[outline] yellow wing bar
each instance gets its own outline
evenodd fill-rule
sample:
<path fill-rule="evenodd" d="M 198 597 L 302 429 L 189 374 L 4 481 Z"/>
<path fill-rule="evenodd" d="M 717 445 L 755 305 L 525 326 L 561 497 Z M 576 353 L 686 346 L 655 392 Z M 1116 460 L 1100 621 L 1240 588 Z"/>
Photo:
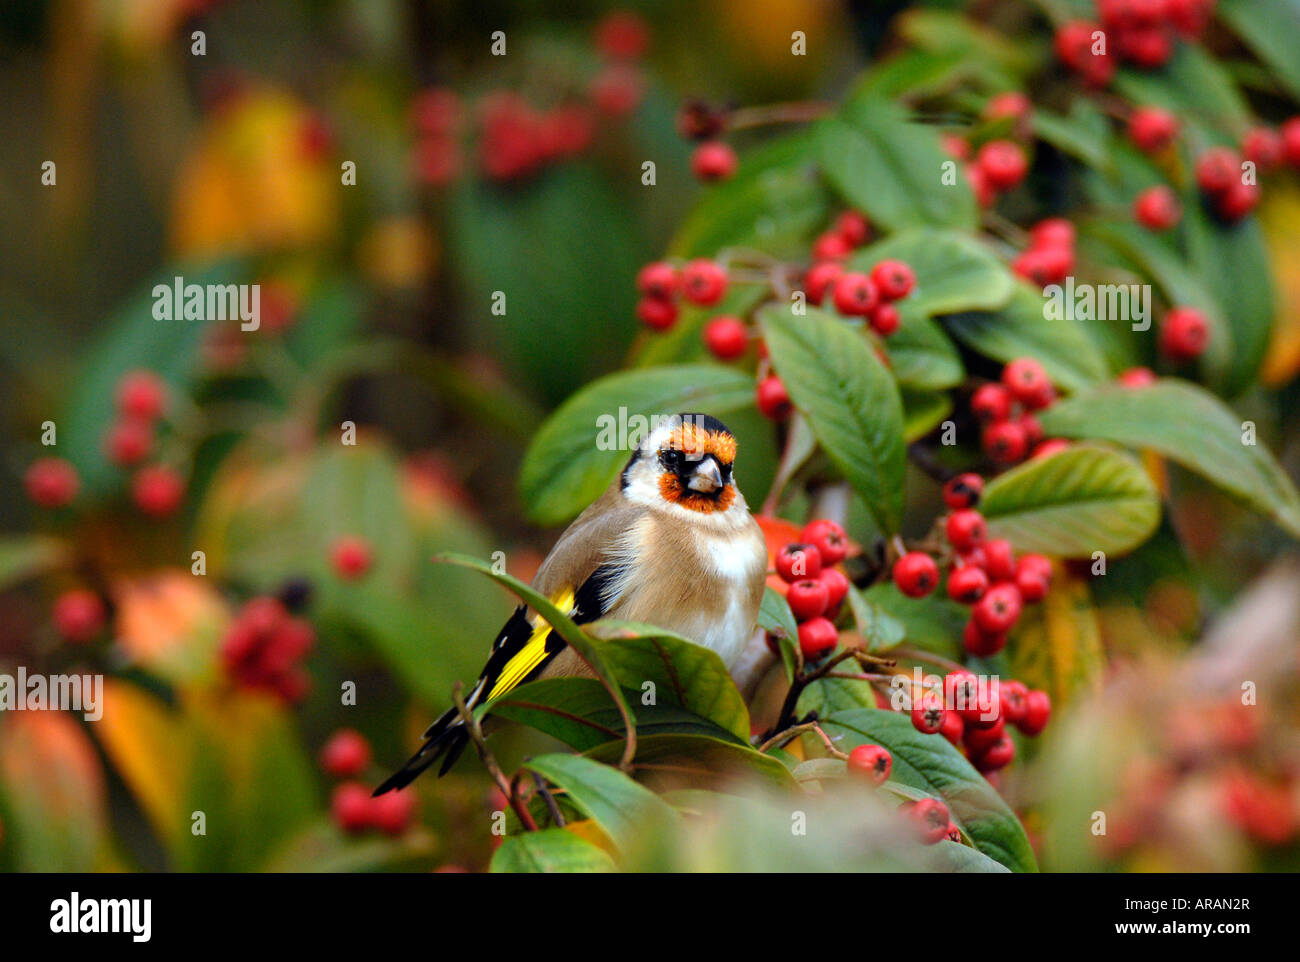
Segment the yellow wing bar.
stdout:
<path fill-rule="evenodd" d="M 531 636 L 521 649 L 508 661 L 493 685 L 488 695 L 488 701 L 513 689 L 546 659 L 546 642 L 552 628 L 542 617 L 538 614 Z M 561 592 L 550 600 L 561 611 L 570 616 L 574 610 L 575 594 L 573 588 Z"/>

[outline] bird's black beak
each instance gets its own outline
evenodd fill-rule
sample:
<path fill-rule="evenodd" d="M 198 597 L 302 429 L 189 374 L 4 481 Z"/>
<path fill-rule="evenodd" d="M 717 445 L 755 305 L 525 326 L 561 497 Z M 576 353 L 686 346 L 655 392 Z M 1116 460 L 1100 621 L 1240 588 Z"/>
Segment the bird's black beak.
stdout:
<path fill-rule="evenodd" d="M 691 474 L 687 485 L 691 490 L 707 494 L 713 493 L 722 487 L 724 483 L 718 464 L 713 457 L 705 457 Z"/>

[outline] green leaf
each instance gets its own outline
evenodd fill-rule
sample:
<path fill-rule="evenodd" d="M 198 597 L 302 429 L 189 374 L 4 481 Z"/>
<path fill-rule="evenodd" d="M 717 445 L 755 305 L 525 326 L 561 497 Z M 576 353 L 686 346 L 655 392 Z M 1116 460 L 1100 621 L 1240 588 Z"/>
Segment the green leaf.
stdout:
<path fill-rule="evenodd" d="M 822 721 L 823 727 L 833 738 L 840 734 L 839 748 L 844 751 L 861 744 L 877 744 L 887 749 L 893 758 L 892 778 L 904 784 L 924 790 L 947 803 L 954 822 L 982 852 L 1013 871 L 1036 871 L 1036 863 L 1027 837 L 1019 820 L 994 789 L 946 739 L 939 735 L 926 735 L 916 730 L 907 715 L 889 710 L 854 709 L 836 713 Z"/>
<path fill-rule="evenodd" d="M 1041 362 L 1054 382 L 1069 391 L 1080 390 L 1105 378 L 1107 373 L 1102 356 L 1079 322 L 1072 320 L 1046 320 L 1044 311 L 1045 299 L 1028 285 L 1018 284 L 1010 302 L 1005 308 L 991 312 L 972 312 L 950 315 L 942 321 L 952 334 L 978 352 L 999 361 L 1006 362 L 1022 356 L 1032 356 Z"/>
<path fill-rule="evenodd" d="M 1006 873 L 1010 871 L 1007 867 L 994 860 L 975 848 L 945 839 L 929 848 L 932 858 L 928 867 L 929 871 L 952 873 Z"/>
<path fill-rule="evenodd" d="M 1111 132 L 1105 118 L 1083 98 L 1076 98 L 1069 116 L 1058 115 L 1036 104 L 1030 122 L 1037 137 L 1095 169 L 1107 171 L 1115 165 L 1111 155 Z"/>
<path fill-rule="evenodd" d="M 435 557 L 434 560 L 458 565 L 481 572 L 506 587 L 535 610 L 568 645 L 581 657 L 604 684 L 614 702 L 630 720 L 631 714 L 614 674 L 604 660 L 596 643 L 592 642 L 576 624 L 540 593 L 507 573 L 496 571 L 493 566 L 476 558 L 455 554 L 444 554 Z"/>
<path fill-rule="evenodd" d="M 1120 70 L 1114 81 L 1114 87 L 1132 103 L 1163 107 L 1172 111 L 1181 118 L 1208 132 L 1217 132 L 1220 137 L 1237 125 L 1244 125 L 1251 116 L 1249 108 L 1230 76 L 1217 60 L 1196 43 L 1179 43 L 1171 60 L 1161 70 L 1149 71 L 1127 68 Z"/>
<path fill-rule="evenodd" d="M 534 832 L 527 832 L 507 837 L 491 858 L 490 871 L 494 873 L 527 873 L 612 872 L 616 870 L 613 861 L 603 849 L 563 828 L 549 828 Z"/>
<path fill-rule="evenodd" d="M 878 604 L 850 584 L 848 592 L 849 605 L 857 625 L 858 632 L 867 643 L 868 650 L 874 652 L 886 651 L 901 643 L 905 637 L 905 628 L 902 622 L 880 608 Z"/>
<path fill-rule="evenodd" d="M 1133 447 L 1155 450 L 1203 476 L 1269 516 L 1290 533 L 1300 538 L 1300 497 L 1293 483 L 1267 450 L 1257 444 L 1242 444 L 1242 420 L 1213 395 L 1195 385 L 1172 379 L 1165 379 L 1137 391 L 1110 385 L 1086 395 L 1063 400 L 1041 413 L 1040 420 L 1047 435 L 1071 438 L 1098 438 Z"/>
<path fill-rule="evenodd" d="M 903 108 L 889 100 L 869 96 L 847 102 L 838 115 L 825 118 L 814 127 L 818 160 L 828 180 L 845 201 L 866 213 L 874 225 L 890 230 L 922 225 L 958 227 L 973 230 L 978 225 L 974 198 L 966 179 L 958 176 L 954 184 L 944 185 L 941 179 L 945 164 L 952 161 L 941 149 L 937 130 L 909 122 Z"/>
<path fill-rule="evenodd" d="M 909 444 L 927 435 L 951 413 L 953 406 L 953 401 L 947 393 L 935 391 L 922 391 L 902 390 L 901 395 L 904 411 L 904 440 Z"/>
<path fill-rule="evenodd" d="M 789 789 L 795 784 L 790 772 L 777 758 L 761 753 L 747 746 L 701 734 L 686 732 L 680 733 L 649 734 L 638 738 L 636 755 L 631 768 L 638 780 L 670 786 L 679 786 L 684 779 L 695 787 L 710 787 L 726 791 L 738 779 L 757 779 L 776 787 Z M 586 757 L 614 764 L 618 761 L 619 745 L 607 744 L 586 751 Z"/>
<path fill-rule="evenodd" d="M 862 708 L 877 709 L 874 690 L 869 682 L 852 679 L 826 677 L 810 683 L 800 695 L 795 708 L 800 718 L 814 711 L 820 719 L 825 719 L 837 713 Z"/>
<path fill-rule="evenodd" d="M 647 681 L 654 684 L 657 703 L 675 705 L 716 724 L 744 743 L 750 735 L 749 712 L 724 663 L 716 653 L 688 639 L 649 625 L 604 619 L 584 627 L 587 633 L 603 642 L 598 646 L 606 662 L 625 688 L 641 694 Z"/>
<path fill-rule="evenodd" d="M 804 414 L 824 451 L 861 497 L 881 530 L 896 532 L 902 516 L 905 461 L 902 408 L 896 384 L 862 336 L 840 320 L 810 308 L 804 317 L 795 316 L 787 307 L 774 307 L 761 311 L 761 321 L 772 362 L 799 410 Z"/>
<path fill-rule="evenodd" d="M 578 750 L 583 750 L 623 738 L 623 725 L 605 688 L 597 679 L 563 677 L 539 679 L 519 686 L 480 708 L 475 713 L 489 714 L 537 729 Z"/>
<path fill-rule="evenodd" d="M 635 844 L 637 838 L 656 822 L 671 823 L 679 817 L 670 805 L 617 769 L 583 756 L 560 754 L 548 754 L 531 759 L 524 766 L 565 791 L 570 802 L 580 811 L 599 825 L 620 851 Z"/>
<path fill-rule="evenodd" d="M 921 391 L 940 391 L 956 386 L 964 380 L 965 370 L 956 347 L 940 325 L 914 308 L 905 301 L 900 312 L 900 327 L 886 342 L 890 368 L 895 378 L 904 390 Z"/>
<path fill-rule="evenodd" d="M 909 645 L 950 657 L 959 657 L 961 650 L 960 640 L 963 627 L 969 616 L 968 608 L 934 593 L 923 599 L 910 599 L 903 595 L 890 580 L 872 586 L 863 593 L 864 597 L 903 625 L 904 641 Z"/>
<path fill-rule="evenodd" d="M 850 98 L 869 97 L 893 99 L 905 94 L 915 97 L 937 94 L 960 82 L 971 69 L 965 51 L 957 51 L 938 54 L 920 50 L 906 50 L 888 60 L 874 64 L 851 93 Z"/>
<path fill-rule="evenodd" d="M 994 310 L 1005 306 L 1013 296 L 1015 284 L 1009 271 L 993 252 L 969 235 L 957 231 L 926 228 L 917 228 L 896 233 L 855 253 L 849 262 L 849 269 L 867 271 L 882 260 L 893 259 L 902 260 L 912 268 L 916 278 L 914 290 L 898 305 L 912 314 L 931 316 L 970 310 Z M 896 342 L 892 337 L 888 343 L 892 351 Z"/>
<path fill-rule="evenodd" d="M 829 217 L 831 197 L 814 171 L 812 138 L 802 130 L 745 153 L 735 174 L 725 182 L 710 186 L 682 223 L 668 250 L 672 257 L 714 257 L 719 250 L 729 247 L 757 247 L 779 257 L 805 253 L 809 241 Z"/>
<path fill-rule="evenodd" d="M 747 373 L 715 365 L 701 364 L 631 370 L 608 375 L 586 386 L 558 408 L 542 425 L 525 455 L 520 471 L 520 494 L 529 517 L 538 524 L 558 524 L 571 519 L 601 494 L 628 459 L 632 447 L 650 427 L 650 418 L 698 410 L 718 416 L 753 403 L 753 378 Z"/>
<path fill-rule="evenodd" d="M 1151 536 L 1160 521 L 1159 493 L 1141 464 L 1130 456 L 1103 446 L 1073 446 L 1050 456 L 1034 458 L 992 479 L 979 503 L 992 537 L 1007 538 L 1019 552 L 1036 552 L 1059 557 L 1086 557 L 1099 550 L 1111 554 L 1125 554 Z"/>
<path fill-rule="evenodd" d="M 1216 18 L 1228 24 L 1270 69 L 1273 78 L 1290 93 L 1292 98 L 1300 99 L 1300 59 L 1296 55 L 1296 38 L 1300 36 L 1300 0 L 1219 0 L 1215 9 Z"/>
<path fill-rule="evenodd" d="M 51 537 L 35 535 L 0 536 L 0 590 L 5 590 L 21 582 L 44 573 L 64 563 L 68 556 L 67 546 L 61 541 Z"/>
<path fill-rule="evenodd" d="M 793 678 L 797 665 L 795 650 L 797 643 L 797 623 L 786 599 L 769 585 L 765 587 L 758 618 L 758 626 L 777 639 L 788 681 Z"/>

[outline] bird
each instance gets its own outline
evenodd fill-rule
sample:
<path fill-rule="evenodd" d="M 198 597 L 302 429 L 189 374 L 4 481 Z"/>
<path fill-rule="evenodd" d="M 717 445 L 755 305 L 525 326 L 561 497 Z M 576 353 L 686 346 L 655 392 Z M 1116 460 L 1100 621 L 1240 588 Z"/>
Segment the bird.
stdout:
<path fill-rule="evenodd" d="M 755 629 L 768 569 L 766 539 L 734 480 L 737 439 L 721 421 L 707 414 L 683 413 L 657 417 L 609 488 L 566 528 L 538 569 L 531 586 L 579 625 L 603 618 L 648 623 L 683 636 L 715 652 L 729 668 L 735 664 Z M 576 652 L 528 605 L 520 605 L 497 635 L 486 664 L 464 703 L 470 709 L 530 681 L 545 677 L 590 676 L 592 672 Z M 463 720 L 454 706 L 428 727 L 419 750 L 373 792 L 375 796 L 404 787 L 441 758 L 439 778 L 451 768 L 470 739 Z"/>

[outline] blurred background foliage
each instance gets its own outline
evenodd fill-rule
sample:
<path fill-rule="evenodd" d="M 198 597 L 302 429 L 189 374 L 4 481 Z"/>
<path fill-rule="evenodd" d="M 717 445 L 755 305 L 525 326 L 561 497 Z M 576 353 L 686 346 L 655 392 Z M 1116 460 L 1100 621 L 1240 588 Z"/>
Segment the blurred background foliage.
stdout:
<path fill-rule="evenodd" d="M 673 333 L 649 338 L 634 318 L 636 269 L 664 251 L 683 258 L 754 242 L 775 255 L 801 255 L 837 207 L 825 184 L 801 175 L 809 135 L 735 137 L 745 159 L 737 178 L 711 195 L 694 180 L 674 116 L 687 97 L 733 104 L 838 99 L 848 90 L 921 100 L 967 81 L 984 92 L 1018 84 L 1051 57 L 1044 3 L 973 4 L 1006 33 L 964 20 L 955 1 L 919 5 L 782 0 L 628 3 L 652 24 L 652 50 L 630 79 L 592 41 L 607 4 L 428 0 L 10 0 L 0 13 L 0 404 L 4 413 L 0 495 L 0 668 L 108 673 L 103 720 L 85 725 L 72 713 L 30 712 L 0 716 L 0 867 L 11 870 L 331 870 L 486 866 L 494 849 L 490 813 L 501 806 L 476 763 L 418 785 L 418 817 L 399 831 L 348 837 L 329 816 L 331 784 L 312 759 L 336 728 L 357 728 L 375 749 L 366 780 L 402 758 L 458 680 L 472 678 L 514 599 L 473 571 L 428 562 L 439 551 L 504 558 L 510 572 L 528 581 L 555 532 L 526 522 L 518 487 L 525 449 L 548 413 L 594 379 L 619 367 L 705 360 L 698 332 L 711 312 L 687 308 Z M 1017 666 L 1061 699 L 1101 687 L 1101 653 L 1161 652 L 1132 668 L 1141 690 L 1167 682 L 1188 642 L 1271 561 L 1285 536 L 1189 473 L 1165 478 L 1171 509 L 1133 563 L 1090 583 L 1081 571 L 1033 626 L 1043 664 Z M 1279 459 L 1294 469 L 1300 451 L 1294 374 L 1300 363 L 1300 191 L 1293 181 L 1270 192 L 1258 216 L 1269 267 L 1238 288 L 1206 240 L 1202 279 L 1222 301 L 1250 342 L 1205 377 L 1259 421 Z M 1185 846 L 1197 823 L 1098 853 L 1067 808 L 1097 764 L 1099 738 L 1138 752 L 1126 732 L 1151 729 L 1125 699 L 1085 709 L 1044 770 L 1018 771 L 1006 790 L 1035 840 L 1051 843 L 1047 867 L 1251 867 L 1256 856 L 1235 834 L 1217 851 Z M 467 149 L 455 177 L 433 170 L 421 146 L 420 93 L 444 85 L 472 105 L 515 90 L 543 109 L 617 80 L 634 88 L 631 106 L 605 105 L 584 147 L 515 181 L 487 176 Z M 624 865 L 645 868 L 934 868 L 863 825 L 861 798 L 826 793 L 825 835 L 759 856 L 736 840 L 789 817 L 759 796 L 662 832 L 659 849 L 623 853 Z M 1085 106 L 1039 120 L 1044 150 L 1096 166 L 1095 178 L 1055 178 L 1041 166 L 1006 216 L 1088 202 L 1102 213 L 1080 241 L 1144 271 L 1153 252 L 1105 214 L 1150 168 Z M 1226 74 L 1191 61 L 1159 91 L 1139 74 L 1121 80 L 1126 95 L 1215 97 L 1216 111 L 1247 116 L 1243 89 L 1265 110 L 1295 103 L 1300 77 L 1246 2 L 1222 3 L 1239 28 L 1220 37 Z M 222 667 L 220 644 L 251 598 L 310 590 L 309 689 L 288 701 L 232 684 Z M 155 455 L 186 479 L 178 512 L 146 518 L 132 503 L 131 478 L 102 449 L 121 376 L 143 367 L 165 380 L 171 404 Z M 188 282 L 263 284 L 263 330 L 243 336 L 229 325 L 155 321 L 151 288 L 181 274 Z M 48 419 L 80 479 L 79 509 L 48 513 L 29 504 L 21 484 Z M 911 437 L 940 421 L 956 353 L 913 344 L 915 380 L 905 397 Z M 109 640 L 79 647 L 61 642 L 48 615 L 55 596 L 86 585 L 109 599 Z M 746 444 L 739 481 L 756 505 L 778 471 L 779 448 L 748 400 L 725 416 Z M 887 588 L 869 594 L 920 646 L 953 653 L 959 626 L 940 603 L 919 613 Z M 1148 362 L 1130 342 L 1103 334 L 1083 352 L 1056 346 L 1054 378 Z M 366 579 L 342 579 L 329 559 L 342 536 L 363 537 L 375 554 Z M 555 742 L 509 725 L 493 738 L 506 770 Z M 909 524 L 936 514 L 937 497 L 918 493 L 907 502 Z M 944 842 L 936 866 L 961 868 L 974 850 Z M 994 358 L 999 350 L 956 322 L 953 335 Z M 849 530 L 872 532 L 873 522 L 855 501 Z M 509 56 L 490 56 L 491 31 L 506 31 Z M 839 194 L 875 189 L 843 171 Z M 358 707 L 339 708 L 345 682 L 363 692 Z M 840 839 L 853 834 L 861 860 L 843 861 Z M 338 444 L 344 420 L 359 426 L 356 446 Z M 657 161 L 655 188 L 640 183 L 643 159 Z M 795 29 L 816 55 L 789 56 Z M 53 160 L 58 185 L 40 185 L 41 164 Z M 195 550 L 206 553 L 206 578 L 190 574 Z M 355 187 L 340 184 L 344 162 L 356 163 Z M 207 52 L 191 54 L 192 30 L 203 30 Z M 191 832 L 194 811 L 206 813 L 206 837 Z M 1152 734 L 1151 757 L 1174 757 Z M 724 307 L 751 308 L 738 288 Z M 532 502 L 534 519 L 564 521 Z M 973 226 L 973 207 L 950 216 Z"/>

